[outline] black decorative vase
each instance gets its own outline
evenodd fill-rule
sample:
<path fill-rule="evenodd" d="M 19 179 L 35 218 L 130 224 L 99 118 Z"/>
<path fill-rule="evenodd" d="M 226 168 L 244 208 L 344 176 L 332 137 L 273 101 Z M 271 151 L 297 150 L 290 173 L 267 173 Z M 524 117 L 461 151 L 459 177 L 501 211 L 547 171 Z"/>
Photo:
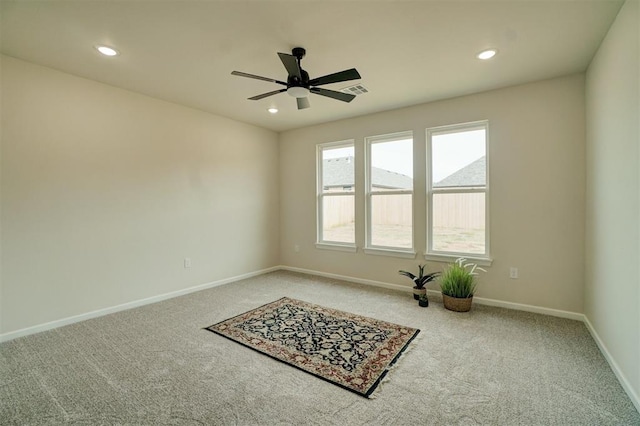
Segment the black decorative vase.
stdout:
<path fill-rule="evenodd" d="M 429 305 L 429 303 L 428 299 L 424 298 L 425 299 L 420 299 L 418 300 L 419 306 L 424 307 L 428 307 Z"/>

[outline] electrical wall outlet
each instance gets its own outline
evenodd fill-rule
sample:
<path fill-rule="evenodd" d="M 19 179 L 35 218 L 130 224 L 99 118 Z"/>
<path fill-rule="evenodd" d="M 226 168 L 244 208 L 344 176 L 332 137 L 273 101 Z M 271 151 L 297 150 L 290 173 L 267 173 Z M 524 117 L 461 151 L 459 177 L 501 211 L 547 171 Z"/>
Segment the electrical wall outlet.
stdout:
<path fill-rule="evenodd" d="M 518 279 L 519 275 L 518 274 L 518 268 L 514 267 L 511 267 L 510 270 L 510 278 L 513 279 Z"/>
<path fill-rule="evenodd" d="M 295 244 L 294 247 L 294 251 L 296 252 L 300 252 L 300 246 L 297 244 Z"/>
<path fill-rule="evenodd" d="M 184 268 L 190 268 L 192 267 L 192 263 L 191 258 L 187 258 L 189 257 L 185 258 L 184 259 Z"/>

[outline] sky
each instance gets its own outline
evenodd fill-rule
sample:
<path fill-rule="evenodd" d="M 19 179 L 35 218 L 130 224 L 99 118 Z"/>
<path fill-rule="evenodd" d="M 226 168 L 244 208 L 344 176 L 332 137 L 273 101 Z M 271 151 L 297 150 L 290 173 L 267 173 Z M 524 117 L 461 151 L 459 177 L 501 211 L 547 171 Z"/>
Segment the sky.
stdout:
<path fill-rule="evenodd" d="M 391 142 L 382 142 L 374 143 L 371 148 L 372 162 L 373 167 L 384 169 L 413 177 L 413 144 L 412 139 L 407 139 Z"/>
<path fill-rule="evenodd" d="M 437 134 L 432 137 L 432 168 L 433 182 L 437 182 L 457 171 L 478 159 L 486 155 L 485 129 L 438 135 Z"/>
<path fill-rule="evenodd" d="M 485 145 L 485 129 L 471 131 L 434 135 L 432 139 L 433 177 L 433 182 L 437 182 L 468 165 L 486 154 Z M 372 166 L 392 171 L 413 177 L 413 145 L 411 139 L 397 141 L 374 143 L 372 149 Z M 324 150 L 324 159 L 350 156 L 354 156 L 354 147 Z"/>

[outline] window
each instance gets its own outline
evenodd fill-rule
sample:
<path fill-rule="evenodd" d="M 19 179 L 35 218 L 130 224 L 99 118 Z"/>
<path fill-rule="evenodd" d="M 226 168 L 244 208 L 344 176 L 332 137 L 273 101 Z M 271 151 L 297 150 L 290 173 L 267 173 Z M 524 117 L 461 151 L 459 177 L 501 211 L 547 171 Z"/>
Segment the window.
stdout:
<path fill-rule="evenodd" d="M 365 252 L 374 254 L 378 252 L 386 254 L 395 254 L 404 257 L 414 257 L 413 244 L 413 138 L 412 131 L 390 135 L 378 136 L 366 138 L 367 175 L 366 180 L 367 242 Z"/>
<path fill-rule="evenodd" d="M 317 152 L 318 170 L 317 207 L 317 239 L 319 248 L 331 248 L 355 251 L 355 198 L 354 191 L 355 185 L 354 152 L 354 141 L 345 141 L 327 144 L 318 145 Z"/>
<path fill-rule="evenodd" d="M 428 225 L 427 230 L 427 258 L 457 257 L 461 256 L 478 259 L 489 259 L 487 156 L 488 122 L 471 123 L 427 129 L 427 204 Z"/>

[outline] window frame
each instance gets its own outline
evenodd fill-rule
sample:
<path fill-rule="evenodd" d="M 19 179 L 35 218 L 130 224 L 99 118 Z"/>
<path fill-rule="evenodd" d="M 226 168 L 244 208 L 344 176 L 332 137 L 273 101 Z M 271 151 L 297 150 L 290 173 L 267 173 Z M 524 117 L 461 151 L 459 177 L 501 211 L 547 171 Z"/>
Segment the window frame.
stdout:
<path fill-rule="evenodd" d="M 356 160 L 355 151 L 355 139 L 350 139 L 335 142 L 323 143 L 316 145 L 316 228 L 316 247 L 320 249 L 325 249 L 349 252 L 357 252 L 355 229 L 354 232 L 354 242 L 350 243 L 328 240 L 324 240 L 323 228 L 324 205 L 323 201 L 325 196 L 345 196 L 349 195 L 354 197 L 354 210 L 355 212 L 356 194 L 357 190 L 355 164 Z M 324 192 L 323 185 L 323 174 L 324 170 L 323 157 L 324 150 L 340 148 L 347 148 L 351 146 L 354 150 L 354 177 L 353 190 L 347 191 Z"/>
<path fill-rule="evenodd" d="M 415 218 L 414 199 L 415 185 L 412 185 L 412 190 L 394 190 L 374 191 L 372 188 L 372 170 L 371 151 L 372 145 L 376 143 L 391 142 L 409 139 L 412 139 L 412 149 L 413 151 L 415 140 L 412 130 L 365 137 L 365 219 L 366 225 L 365 246 L 363 250 L 366 254 L 381 255 L 405 258 L 415 258 L 416 254 L 415 247 Z M 372 245 L 372 205 L 373 197 L 377 195 L 411 195 L 411 215 L 412 219 L 411 228 L 411 248 L 388 246 Z M 413 154 L 412 156 L 412 169 L 414 167 Z"/>
<path fill-rule="evenodd" d="M 492 262 L 490 247 L 490 170 L 489 145 L 490 141 L 489 120 L 478 121 L 426 128 L 426 202 L 427 206 L 426 241 L 426 249 L 424 255 L 425 260 L 452 262 L 461 257 L 471 260 L 483 266 L 490 266 Z M 485 254 L 442 251 L 433 250 L 433 197 L 437 194 L 454 194 L 457 193 L 470 194 L 485 193 Z M 485 159 L 486 163 L 485 174 L 485 186 L 445 187 L 434 188 L 432 180 L 433 157 L 432 152 L 432 139 L 434 135 L 441 135 L 468 131 L 485 130 Z"/>

